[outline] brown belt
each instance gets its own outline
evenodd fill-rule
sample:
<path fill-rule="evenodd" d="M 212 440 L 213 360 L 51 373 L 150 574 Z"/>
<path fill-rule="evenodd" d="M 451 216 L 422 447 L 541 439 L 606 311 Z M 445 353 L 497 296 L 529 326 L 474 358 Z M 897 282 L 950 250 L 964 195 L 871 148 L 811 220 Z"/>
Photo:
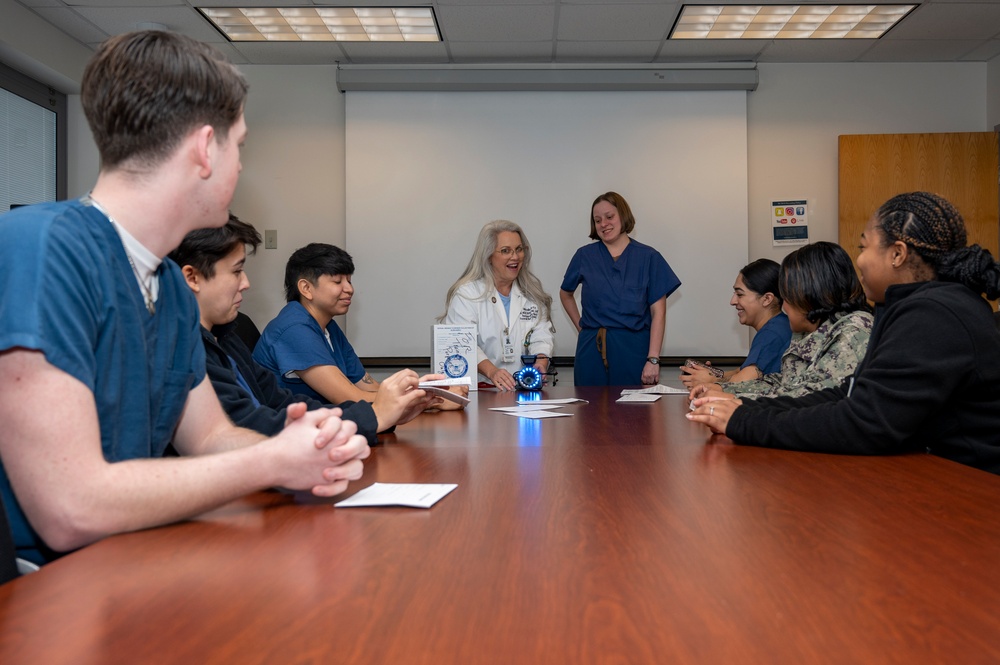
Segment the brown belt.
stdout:
<path fill-rule="evenodd" d="M 607 332 L 606 328 L 602 327 L 598 329 L 596 337 L 596 345 L 601 355 L 605 370 L 608 371 L 607 349 L 606 340 Z"/>

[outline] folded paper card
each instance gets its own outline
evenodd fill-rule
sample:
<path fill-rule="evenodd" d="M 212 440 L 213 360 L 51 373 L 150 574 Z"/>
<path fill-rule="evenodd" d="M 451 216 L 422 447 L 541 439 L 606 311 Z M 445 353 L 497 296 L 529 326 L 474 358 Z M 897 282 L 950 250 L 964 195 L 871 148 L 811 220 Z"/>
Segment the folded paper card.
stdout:
<path fill-rule="evenodd" d="M 660 399 L 662 395 L 649 393 L 625 393 L 615 401 L 617 402 L 630 403 L 645 403 L 654 402 Z"/>
<path fill-rule="evenodd" d="M 420 382 L 417 386 L 421 389 L 450 401 L 466 406 L 470 402 L 469 398 L 448 389 L 453 386 L 468 386 L 471 390 L 471 377 L 466 376 L 464 377 L 452 378 L 437 380 Z"/>
<path fill-rule="evenodd" d="M 542 419 L 564 417 L 572 417 L 572 413 L 542 409 L 523 409 L 516 411 L 502 411 L 503 414 L 522 418 L 535 419 Z"/>
<path fill-rule="evenodd" d="M 446 495 L 456 488 L 458 484 L 425 484 L 403 483 L 376 483 L 333 505 L 337 507 L 403 506 L 404 507 L 429 508 Z"/>
<path fill-rule="evenodd" d="M 660 384 L 643 389 L 624 389 L 621 393 L 622 395 L 631 394 L 654 394 L 663 395 L 667 394 L 674 395 L 688 395 L 690 391 L 686 389 L 678 388 Z"/>

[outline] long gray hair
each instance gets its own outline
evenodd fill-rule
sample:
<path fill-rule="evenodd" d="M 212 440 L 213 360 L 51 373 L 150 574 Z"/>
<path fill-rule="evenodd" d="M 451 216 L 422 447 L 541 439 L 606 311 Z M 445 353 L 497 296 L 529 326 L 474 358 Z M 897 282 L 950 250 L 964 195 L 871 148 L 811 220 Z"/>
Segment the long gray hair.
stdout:
<path fill-rule="evenodd" d="M 484 280 L 491 285 L 495 284 L 491 263 L 492 254 L 496 251 L 498 235 L 503 232 L 517 233 L 524 250 L 523 262 L 515 282 L 524 295 L 539 306 L 543 317 L 551 321 L 551 308 L 552 298 L 544 290 L 540 281 L 530 270 L 532 252 L 529 242 L 520 226 L 510 220 L 495 220 L 484 225 L 480 233 L 472 256 L 462 275 L 450 288 L 447 293 L 445 313 L 438 317 L 437 322 L 444 322 L 453 297 L 457 290 L 466 283 Z M 486 298 L 489 289 L 480 296 Z"/>

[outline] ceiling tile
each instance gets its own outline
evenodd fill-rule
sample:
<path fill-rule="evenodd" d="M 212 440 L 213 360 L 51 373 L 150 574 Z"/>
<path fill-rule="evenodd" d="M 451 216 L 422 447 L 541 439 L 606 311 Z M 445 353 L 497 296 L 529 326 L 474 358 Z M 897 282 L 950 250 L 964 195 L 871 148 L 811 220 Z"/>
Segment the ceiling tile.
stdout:
<path fill-rule="evenodd" d="M 557 36 L 558 40 L 592 41 L 658 41 L 666 37 L 674 22 L 677 11 L 676 5 L 564 5 L 560 7 Z"/>
<path fill-rule="evenodd" d="M 887 33 L 883 39 L 987 39 L 997 36 L 1000 31 L 1000 2 L 986 3 L 926 3 L 920 6 Z"/>
<path fill-rule="evenodd" d="M 398 43 L 344 42 L 339 44 L 352 64 L 389 64 L 393 63 L 410 64 L 443 64 L 449 61 L 447 50 L 443 43 Z"/>
<path fill-rule="evenodd" d="M 36 7 L 31 10 L 36 13 L 51 24 L 80 41 L 84 43 L 102 42 L 113 34 L 102 30 L 75 11 L 64 6 L 60 8 L 52 7 Z"/>
<path fill-rule="evenodd" d="M 436 0 L 432 4 L 436 6 L 482 6 L 489 5 L 510 6 L 514 5 L 523 6 L 540 5 L 552 7 L 561 4 L 560 0 L 512 0 L 508 1 L 502 0 Z"/>
<path fill-rule="evenodd" d="M 873 47 L 875 40 L 864 39 L 836 40 L 806 40 L 784 39 L 770 41 L 762 50 L 758 58 L 758 62 L 775 62 L 779 63 L 796 62 L 811 63 L 835 61 L 840 62 L 851 62 L 857 60 Z"/>
<path fill-rule="evenodd" d="M 669 41 L 663 43 L 655 62 L 745 62 L 752 61 L 766 44 L 771 43 L 759 40 L 697 40 Z"/>
<path fill-rule="evenodd" d="M 551 41 L 506 43 L 502 42 L 453 42 L 448 43 L 448 48 L 455 62 L 459 63 L 512 62 L 552 62 L 553 46 Z"/>
<path fill-rule="evenodd" d="M 124 12 L 112 7 L 81 7 L 77 9 L 78 13 L 109 35 L 115 35 L 135 30 L 139 22 L 152 22 L 165 25 L 167 29 L 181 33 L 201 41 L 212 43 L 227 41 L 225 37 L 208 22 L 201 14 L 191 7 L 175 5 L 170 7 L 150 7 L 132 12 Z"/>
<path fill-rule="evenodd" d="M 228 61 L 234 64 L 266 64 L 264 63 L 254 63 L 242 52 L 238 49 L 236 44 L 226 41 L 213 44 L 211 45 L 220 51 L 224 54 Z"/>
<path fill-rule="evenodd" d="M 197 7 L 290 7 L 313 6 L 328 6 L 333 3 L 314 3 L 307 0 L 190 0 L 190 4 Z M 378 3 L 371 0 L 364 0 L 364 6 L 376 6 Z M 399 5 L 398 1 L 387 3 L 394 5 Z"/>
<path fill-rule="evenodd" d="M 565 0 L 559 4 L 564 6 L 569 5 L 598 5 L 653 4 L 663 6 L 673 5 L 679 12 L 679 7 L 686 3 L 682 2 L 666 2 L 662 0 Z M 707 4 L 706 0 L 698 0 L 697 4 Z"/>
<path fill-rule="evenodd" d="M 962 56 L 961 60 L 966 61 L 976 61 L 985 62 L 991 60 L 1000 54 L 1000 38 L 981 43 L 969 52 Z"/>
<path fill-rule="evenodd" d="M 71 7 L 117 7 L 140 8 L 164 7 L 171 6 L 176 7 L 185 4 L 182 0 L 67 0 L 65 4 Z"/>
<path fill-rule="evenodd" d="M 944 62 L 957 60 L 977 47 L 981 42 L 969 40 L 896 40 L 890 41 L 880 40 L 858 60 L 865 62 Z"/>
<path fill-rule="evenodd" d="M 66 3 L 61 0 L 17 0 L 17 3 L 30 8 L 35 7 L 49 6 L 62 7 L 66 7 Z"/>
<path fill-rule="evenodd" d="M 608 41 L 596 42 L 565 41 L 559 40 L 556 46 L 556 58 L 559 63 L 568 61 L 577 62 L 634 62 L 645 63 L 652 62 L 661 45 L 661 41 Z"/>
<path fill-rule="evenodd" d="M 242 42 L 231 45 L 251 64 L 268 64 L 275 65 L 298 64 L 308 65 L 325 64 L 331 65 L 346 59 L 337 42 L 298 42 L 294 43 L 284 42 Z"/>
<path fill-rule="evenodd" d="M 437 16 L 444 39 L 460 42 L 482 41 L 503 42 L 536 41 L 552 39 L 554 32 L 555 9 L 551 6 L 454 6 L 442 7 L 437 10 Z"/>

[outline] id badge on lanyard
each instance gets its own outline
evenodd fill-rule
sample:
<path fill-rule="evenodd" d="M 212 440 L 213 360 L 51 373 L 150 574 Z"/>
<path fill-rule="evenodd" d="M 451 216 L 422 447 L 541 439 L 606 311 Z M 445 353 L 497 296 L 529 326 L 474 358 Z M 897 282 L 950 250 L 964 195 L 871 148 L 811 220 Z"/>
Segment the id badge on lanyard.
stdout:
<path fill-rule="evenodd" d="M 515 346 L 511 341 L 509 335 L 509 328 L 505 328 L 504 333 L 503 352 L 502 363 L 510 363 L 516 360 Z"/>

